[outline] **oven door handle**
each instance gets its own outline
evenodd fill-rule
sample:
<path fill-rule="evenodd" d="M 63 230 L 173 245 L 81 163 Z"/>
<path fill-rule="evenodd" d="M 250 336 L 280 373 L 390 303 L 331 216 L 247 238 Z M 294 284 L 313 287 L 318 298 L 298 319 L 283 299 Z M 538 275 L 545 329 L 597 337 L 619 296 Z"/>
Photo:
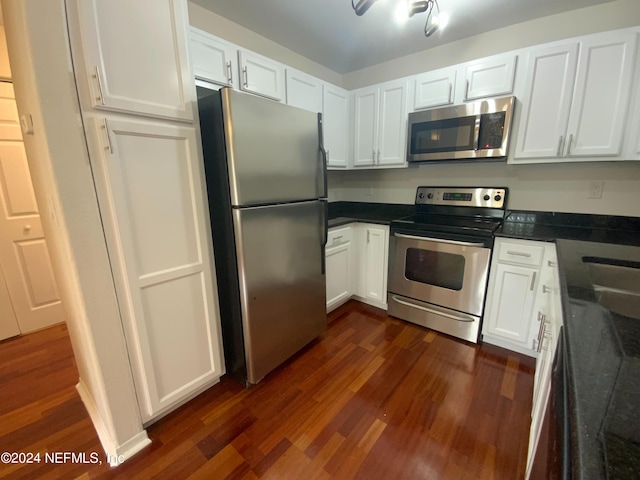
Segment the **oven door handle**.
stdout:
<path fill-rule="evenodd" d="M 430 241 L 440 243 L 452 244 L 455 245 L 473 247 L 485 247 L 485 244 L 480 242 L 466 242 L 450 240 L 436 238 L 417 236 L 408 235 L 404 234 L 394 233 L 395 237 L 415 240 Z"/>
<path fill-rule="evenodd" d="M 426 307 L 421 305 L 418 305 L 405 301 L 394 295 L 392 295 L 392 299 L 398 303 L 407 306 L 418 309 L 441 316 L 452 319 L 458 321 L 471 323 L 477 320 L 473 317 L 469 316 L 455 315 Z"/>

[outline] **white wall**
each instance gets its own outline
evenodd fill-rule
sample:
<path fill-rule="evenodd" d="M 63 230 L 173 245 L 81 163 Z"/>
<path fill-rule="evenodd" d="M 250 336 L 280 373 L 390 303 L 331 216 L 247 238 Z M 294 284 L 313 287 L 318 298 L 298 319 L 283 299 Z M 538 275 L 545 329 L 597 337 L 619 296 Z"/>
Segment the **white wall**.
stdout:
<path fill-rule="evenodd" d="M 329 181 L 332 200 L 413 204 L 417 186 L 505 186 L 510 188 L 508 204 L 509 209 L 634 216 L 640 216 L 640 162 L 588 163 L 529 165 L 508 165 L 502 163 L 490 163 L 424 164 L 400 170 L 381 170 L 330 172 Z M 588 186 L 591 180 L 604 180 L 603 195 L 601 199 L 587 199 Z"/>
<path fill-rule="evenodd" d="M 83 131 L 69 49 L 63 0 L 1 0 L 19 114 L 32 115 L 35 134 L 23 136 L 37 198 L 57 280 L 68 315 L 67 323 L 82 386 L 83 399 L 95 424 L 106 452 L 112 455 L 128 454 L 127 448 L 147 438 L 140 418 L 112 276 Z"/>
<path fill-rule="evenodd" d="M 496 54 L 549 42 L 587 34 L 635 26 L 640 25 L 640 0 L 618 0 L 616 1 L 546 17 L 514 25 L 471 37 L 353 72 L 344 75 L 343 84 L 344 88 L 353 89 L 472 60 Z"/>
<path fill-rule="evenodd" d="M 189 1 L 188 6 L 190 25 L 210 33 L 242 47 L 260 54 L 341 87 L 343 79 L 341 75 L 287 48 L 210 11 Z"/>

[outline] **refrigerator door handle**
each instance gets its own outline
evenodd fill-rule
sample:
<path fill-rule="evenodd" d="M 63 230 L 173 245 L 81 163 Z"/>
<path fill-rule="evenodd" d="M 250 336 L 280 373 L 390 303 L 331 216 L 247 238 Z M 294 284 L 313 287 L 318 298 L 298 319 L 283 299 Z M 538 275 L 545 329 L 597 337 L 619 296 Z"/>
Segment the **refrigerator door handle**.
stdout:
<path fill-rule="evenodd" d="M 322 232 L 321 253 L 321 272 L 324 276 L 326 273 L 326 247 L 328 240 L 328 201 L 324 200 L 325 201 L 321 201 L 322 205 L 322 218 L 323 216 L 322 226 L 323 234 Z"/>
<path fill-rule="evenodd" d="M 321 154 L 322 163 L 323 179 L 324 184 L 322 198 L 328 198 L 328 189 L 327 166 L 327 153 L 324 147 L 323 134 L 323 118 L 322 113 L 318 112 L 318 129 L 319 147 Z"/>

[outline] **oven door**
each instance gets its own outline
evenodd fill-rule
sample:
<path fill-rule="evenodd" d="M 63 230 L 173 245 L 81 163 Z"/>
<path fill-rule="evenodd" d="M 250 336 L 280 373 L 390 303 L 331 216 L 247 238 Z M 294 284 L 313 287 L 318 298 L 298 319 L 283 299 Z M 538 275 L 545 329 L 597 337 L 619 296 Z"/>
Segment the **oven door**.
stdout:
<path fill-rule="evenodd" d="M 394 232 L 390 240 L 390 254 L 388 288 L 390 294 L 396 294 L 479 317 L 482 313 L 485 295 L 491 250 L 483 242 L 461 241 L 424 237 Z"/>

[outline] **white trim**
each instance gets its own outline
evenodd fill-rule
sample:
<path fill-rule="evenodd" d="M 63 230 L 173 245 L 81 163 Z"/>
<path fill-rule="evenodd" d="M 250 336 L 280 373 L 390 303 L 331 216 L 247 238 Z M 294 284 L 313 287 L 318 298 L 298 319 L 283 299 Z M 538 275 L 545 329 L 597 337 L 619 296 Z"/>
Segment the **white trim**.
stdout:
<path fill-rule="evenodd" d="M 143 430 L 122 444 L 117 445 L 100 415 L 93 398 L 81 379 L 80 378 L 76 388 L 87 411 L 92 421 L 104 450 L 109 459 L 109 463 L 111 467 L 116 467 L 150 444 L 151 442 L 147 434 L 146 430 Z"/>
<path fill-rule="evenodd" d="M 384 310 L 388 310 L 388 305 L 387 303 L 357 295 L 353 295 L 351 298 L 356 300 L 362 303 L 370 305 Z M 386 294 L 386 290 L 385 293 Z M 386 299 L 386 295 L 385 296 Z"/>
<path fill-rule="evenodd" d="M 516 352 L 530 357 L 537 358 L 537 353 L 535 350 L 519 345 L 515 344 L 503 339 L 496 338 L 486 334 L 482 334 L 482 342 L 490 344 Z"/>

